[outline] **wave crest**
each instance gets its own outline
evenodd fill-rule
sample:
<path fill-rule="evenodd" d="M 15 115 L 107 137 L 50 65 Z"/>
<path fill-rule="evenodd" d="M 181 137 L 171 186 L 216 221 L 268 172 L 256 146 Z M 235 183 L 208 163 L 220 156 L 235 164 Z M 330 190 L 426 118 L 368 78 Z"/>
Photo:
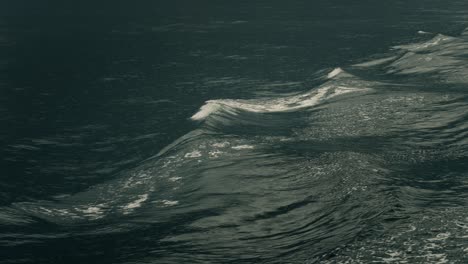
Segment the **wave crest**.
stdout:
<path fill-rule="evenodd" d="M 193 120 L 200 121 L 205 119 L 212 114 L 219 111 L 228 111 L 235 114 L 235 110 L 240 110 L 257 113 L 268 113 L 293 111 L 314 106 L 326 100 L 339 96 L 350 93 L 369 91 L 368 85 L 363 81 L 339 68 L 335 68 L 326 77 L 332 79 L 316 89 L 300 94 L 291 96 L 268 99 L 236 100 L 231 99 L 217 100 L 209 100 L 200 108 L 201 109 L 190 118 Z"/>

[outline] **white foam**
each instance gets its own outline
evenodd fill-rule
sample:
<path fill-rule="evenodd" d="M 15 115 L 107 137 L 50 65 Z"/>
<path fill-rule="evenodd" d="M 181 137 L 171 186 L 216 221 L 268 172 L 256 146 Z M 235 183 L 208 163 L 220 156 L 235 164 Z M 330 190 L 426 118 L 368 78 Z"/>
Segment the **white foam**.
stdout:
<path fill-rule="evenodd" d="M 420 34 L 432 34 L 430 32 L 422 31 L 421 30 L 416 33 Z"/>
<path fill-rule="evenodd" d="M 433 47 L 445 42 L 454 40 L 456 38 L 440 34 L 438 34 L 433 38 L 425 42 L 413 44 L 395 46 L 394 48 L 399 49 L 401 49 L 411 51 L 416 51 L 423 50 L 428 48 Z"/>
<path fill-rule="evenodd" d="M 161 203 L 165 206 L 174 206 L 180 203 L 178 201 L 166 200 L 161 200 Z"/>
<path fill-rule="evenodd" d="M 179 177 L 174 176 L 176 177 L 171 177 L 170 176 L 169 181 L 174 182 L 178 181 L 183 178 Z"/>
<path fill-rule="evenodd" d="M 219 148 L 223 148 L 229 145 L 231 143 L 227 142 L 222 142 L 220 143 L 215 143 L 211 145 L 214 147 Z"/>
<path fill-rule="evenodd" d="M 92 206 L 93 207 L 89 207 L 86 209 L 81 211 L 84 213 L 87 214 L 98 214 L 102 213 L 102 212 L 101 208 Z"/>
<path fill-rule="evenodd" d="M 214 150 L 209 152 L 210 157 L 214 157 L 215 158 L 220 157 L 218 156 L 224 153 L 224 152 L 218 150 Z"/>
<path fill-rule="evenodd" d="M 389 57 L 380 59 L 377 59 L 361 63 L 357 64 L 355 64 L 352 66 L 359 67 L 371 67 L 381 65 L 385 63 L 389 62 L 397 58 L 397 56 L 393 56 Z"/>
<path fill-rule="evenodd" d="M 212 113 L 218 110 L 221 106 L 213 102 L 216 102 L 214 101 L 207 101 L 207 104 L 203 105 L 198 112 L 191 117 L 192 120 L 202 120 Z M 214 103 L 211 103 L 212 102 Z"/>
<path fill-rule="evenodd" d="M 73 209 L 77 212 L 83 213 L 87 218 L 94 220 L 104 217 L 104 213 L 103 208 L 106 206 L 103 204 L 96 204 L 98 205 L 89 206 L 84 209 L 81 209 L 84 207 L 77 207 Z M 73 217 L 77 217 L 76 215 L 70 212 L 69 211 L 69 216 Z M 65 214 L 62 214 L 62 216 L 65 216 Z M 56 210 L 59 211 L 61 210 Z"/>
<path fill-rule="evenodd" d="M 139 198 L 128 204 L 123 207 L 125 210 L 129 210 L 137 208 L 142 206 L 142 203 L 146 201 L 148 198 L 148 194 L 138 195 Z"/>
<path fill-rule="evenodd" d="M 439 241 L 443 241 L 449 238 L 451 234 L 450 232 L 445 232 L 447 233 L 440 233 L 436 235 L 437 236 L 432 238 L 426 239 L 431 242 Z"/>
<path fill-rule="evenodd" d="M 254 146 L 248 145 L 240 145 L 236 146 L 233 146 L 232 149 L 237 150 L 252 149 L 254 148 Z"/>
<path fill-rule="evenodd" d="M 343 72 L 343 70 L 339 67 L 337 68 L 336 68 L 329 73 L 328 72 L 327 78 L 330 79 L 331 79 Z"/>
<path fill-rule="evenodd" d="M 202 156 L 201 152 L 196 150 L 197 151 L 191 151 L 193 152 L 186 153 L 184 157 L 187 158 L 195 158 L 200 157 Z"/>
<path fill-rule="evenodd" d="M 352 92 L 358 92 L 367 91 L 370 89 L 347 87 L 343 85 L 325 85 L 321 87 L 302 94 L 265 100 L 267 99 L 249 100 L 211 100 L 206 102 L 196 114 L 192 116 L 192 120 L 203 120 L 211 114 L 221 109 L 228 111 L 235 109 L 258 113 L 284 112 L 296 110 L 317 105 L 319 103 L 323 100 L 329 99 L 339 95 L 341 95 Z M 339 74 L 335 72 L 334 76 Z"/>
<path fill-rule="evenodd" d="M 355 92 L 362 90 L 363 89 L 359 89 L 350 87 L 338 86 L 336 90 L 335 88 L 333 95 L 327 97 L 327 98 L 331 98 L 336 96 L 343 95 L 348 93 Z"/>

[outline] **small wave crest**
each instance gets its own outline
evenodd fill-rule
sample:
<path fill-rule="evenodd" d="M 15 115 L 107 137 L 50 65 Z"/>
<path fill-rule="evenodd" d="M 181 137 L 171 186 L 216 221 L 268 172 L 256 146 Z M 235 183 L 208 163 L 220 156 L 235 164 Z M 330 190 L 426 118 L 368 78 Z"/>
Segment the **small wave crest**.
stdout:
<path fill-rule="evenodd" d="M 468 55 L 468 42 L 466 38 L 468 30 L 464 30 L 460 36 L 450 36 L 442 34 L 438 34 L 425 41 L 395 46 L 393 47 L 393 51 L 385 57 L 364 62 L 352 65 L 358 70 L 379 70 L 381 75 L 404 75 L 416 80 L 422 76 L 429 78 L 435 82 L 464 84 L 468 82 L 468 68 L 466 65 L 466 58 Z M 421 30 L 418 34 L 429 35 L 433 34 Z"/>
<path fill-rule="evenodd" d="M 370 88 L 366 88 L 363 81 L 359 82 L 359 79 L 339 68 L 336 68 L 327 74 L 327 78 L 332 80 L 317 88 L 302 94 L 291 96 L 268 99 L 236 100 L 229 99 L 219 100 L 211 100 L 201 107 L 199 111 L 190 118 L 196 121 L 200 121 L 205 119 L 212 114 L 219 111 L 227 111 L 234 114 L 236 110 L 240 110 L 257 113 L 264 113 L 287 112 L 314 106 L 328 99 L 345 94 L 359 92 L 368 91 Z M 357 81 L 359 85 L 355 85 Z"/>
<path fill-rule="evenodd" d="M 337 68 L 336 68 L 330 72 L 328 73 L 327 78 L 331 79 L 337 76 L 341 73 L 343 73 L 343 70 L 339 67 Z"/>
<path fill-rule="evenodd" d="M 397 49 L 406 50 L 416 52 L 416 51 L 420 51 L 433 47 L 452 41 L 457 38 L 441 34 L 438 34 L 429 40 L 421 43 L 417 43 L 404 45 L 395 46 L 394 48 Z"/>

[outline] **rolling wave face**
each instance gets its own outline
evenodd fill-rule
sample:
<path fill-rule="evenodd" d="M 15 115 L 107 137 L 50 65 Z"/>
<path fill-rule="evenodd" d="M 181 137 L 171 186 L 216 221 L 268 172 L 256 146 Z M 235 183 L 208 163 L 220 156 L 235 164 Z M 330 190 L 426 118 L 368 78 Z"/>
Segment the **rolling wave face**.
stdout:
<path fill-rule="evenodd" d="M 368 68 L 373 67 L 378 65 L 383 66 L 387 74 L 392 74 L 403 75 L 413 77 L 421 75 L 425 75 L 430 78 L 435 82 L 463 83 L 464 84 L 468 82 L 468 67 L 466 64 L 466 58 L 468 55 L 468 38 L 465 30 L 461 36 L 455 37 L 439 34 L 435 35 L 432 39 L 419 43 L 395 46 L 394 49 L 401 52 L 399 55 L 367 62 L 355 65 L 355 66 Z"/>
<path fill-rule="evenodd" d="M 222 111 L 234 114 L 238 111 L 243 111 L 257 113 L 274 113 L 294 111 L 315 106 L 335 97 L 350 93 L 367 92 L 371 90 L 371 83 L 360 80 L 354 76 L 345 72 L 340 68 L 336 68 L 327 75 L 327 79 L 332 79 L 321 86 L 306 93 L 284 97 L 264 99 L 244 100 L 210 100 L 195 114 L 190 118 L 193 120 L 204 120 L 212 114 Z"/>
<path fill-rule="evenodd" d="M 423 43 L 398 46 L 389 57 L 355 65 L 348 71 L 356 71 L 355 76 L 338 68 L 330 72 L 322 85 L 305 93 L 266 99 L 209 101 L 191 118 L 200 122 L 198 128 L 178 140 L 137 168 L 122 173 L 116 181 L 96 186 L 87 191 L 53 201 L 18 203 L 11 207 L 11 218 L 33 221 L 37 219 L 62 225 L 89 225 L 90 230 L 101 233 L 122 232 L 136 228 L 131 223 L 143 223 L 171 231 L 156 233 L 143 253 L 130 248 L 127 253 L 144 255 L 151 250 L 162 263 L 209 262 L 287 263 L 316 262 L 332 263 L 377 262 L 467 262 L 466 238 L 468 234 L 466 209 L 468 134 L 466 76 L 467 70 L 462 60 L 468 50 L 465 33 L 458 37 L 437 36 Z M 390 83 L 383 80 L 392 75 L 411 75 L 411 83 Z M 371 81 L 357 76 L 370 75 L 377 73 Z M 434 90 L 433 84 L 442 88 Z"/>

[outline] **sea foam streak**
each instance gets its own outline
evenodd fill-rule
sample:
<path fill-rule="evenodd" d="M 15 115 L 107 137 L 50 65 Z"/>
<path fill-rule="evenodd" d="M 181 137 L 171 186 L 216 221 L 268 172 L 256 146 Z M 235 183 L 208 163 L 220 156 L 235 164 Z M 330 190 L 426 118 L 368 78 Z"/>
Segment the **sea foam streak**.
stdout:
<path fill-rule="evenodd" d="M 258 113 L 283 112 L 292 111 L 308 107 L 314 106 L 325 100 L 341 95 L 354 92 L 359 92 L 368 91 L 370 88 L 364 88 L 358 84 L 359 88 L 349 86 L 351 85 L 356 86 L 356 77 L 344 71 L 340 68 L 335 68 L 326 77 L 331 80 L 321 86 L 306 93 L 292 96 L 269 99 L 237 100 L 228 99 L 222 100 L 209 100 L 202 106 L 198 112 L 191 117 L 192 120 L 203 120 L 213 113 L 221 110 L 229 111 L 229 109 L 236 109 Z"/>

